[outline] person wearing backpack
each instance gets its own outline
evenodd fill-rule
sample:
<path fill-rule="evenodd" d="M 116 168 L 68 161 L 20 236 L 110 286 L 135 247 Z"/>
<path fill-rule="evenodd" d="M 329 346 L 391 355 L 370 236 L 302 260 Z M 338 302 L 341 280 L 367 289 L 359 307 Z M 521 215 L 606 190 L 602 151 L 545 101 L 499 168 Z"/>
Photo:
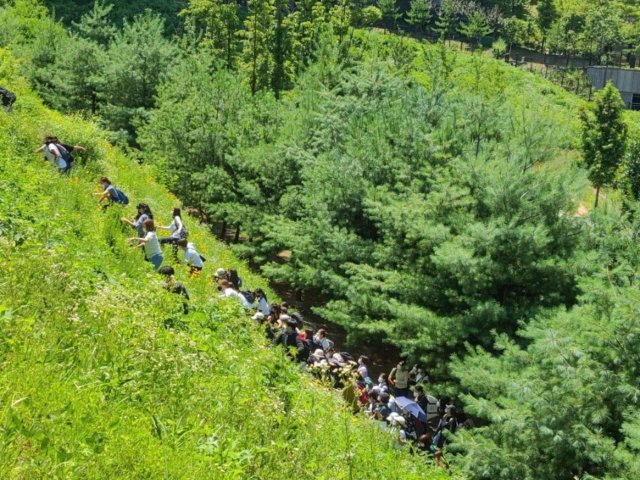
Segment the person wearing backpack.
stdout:
<path fill-rule="evenodd" d="M 93 193 L 99 196 L 99 203 L 102 203 L 105 199 L 108 202 L 103 206 L 103 210 L 106 210 L 107 207 L 113 204 L 127 205 L 129 201 L 128 197 L 119 189 L 113 185 L 111 181 L 106 177 L 101 177 L 100 182 L 103 191 L 99 193 Z"/>
<path fill-rule="evenodd" d="M 143 237 L 145 234 L 143 225 L 145 221 L 149 219 L 153 219 L 153 215 L 149 206 L 145 203 L 141 203 L 136 206 L 137 211 L 137 215 L 131 220 L 124 217 L 120 219 L 122 222 L 127 224 L 136 229 L 139 237 Z"/>
<path fill-rule="evenodd" d="M 2 106 L 7 112 L 11 112 L 17 97 L 14 93 L 0 86 L 0 102 Z"/>
<path fill-rule="evenodd" d="M 185 261 L 190 268 L 190 275 L 198 275 L 202 271 L 204 264 L 204 257 L 202 257 L 196 249 L 193 243 L 189 242 L 184 237 L 176 242 L 177 246 L 184 252 Z"/>
<path fill-rule="evenodd" d="M 137 241 L 140 243 L 136 246 L 144 249 L 146 260 L 151 263 L 156 271 L 159 269 L 163 262 L 163 257 L 162 250 L 157 237 L 155 225 L 153 220 L 149 219 L 144 222 L 143 226 L 145 231 L 145 236 L 140 238 L 134 237 L 129 239 L 130 242 Z"/>
<path fill-rule="evenodd" d="M 181 239 L 186 239 L 188 236 L 188 232 L 181 218 L 181 212 L 179 208 L 173 208 L 172 215 L 172 222 L 167 226 L 160 226 L 157 228 L 170 231 L 170 236 L 168 237 L 160 238 L 160 245 L 168 244 L 172 244 L 174 257 L 177 261 L 177 253 L 178 249 L 177 245 L 177 241 Z"/>
<path fill-rule="evenodd" d="M 64 174 L 68 174 L 73 166 L 74 162 L 74 158 L 72 152 L 76 150 L 83 153 L 86 152 L 86 148 L 80 145 L 73 145 L 61 143 L 56 136 L 45 136 L 43 145 L 36 149 L 34 153 L 39 153 L 44 152 L 45 158 L 58 168 L 59 172 Z"/>

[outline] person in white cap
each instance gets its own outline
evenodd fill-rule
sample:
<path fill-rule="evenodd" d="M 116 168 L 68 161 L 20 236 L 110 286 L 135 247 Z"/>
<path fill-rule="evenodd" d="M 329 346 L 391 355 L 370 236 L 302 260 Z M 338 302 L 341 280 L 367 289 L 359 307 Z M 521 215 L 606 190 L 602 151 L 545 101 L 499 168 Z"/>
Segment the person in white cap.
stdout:
<path fill-rule="evenodd" d="M 392 412 L 387 416 L 387 421 L 390 425 L 392 430 L 397 432 L 397 439 L 398 443 L 397 448 L 400 448 L 407 440 L 407 434 L 405 430 L 406 420 L 403 416 L 396 412 Z"/>

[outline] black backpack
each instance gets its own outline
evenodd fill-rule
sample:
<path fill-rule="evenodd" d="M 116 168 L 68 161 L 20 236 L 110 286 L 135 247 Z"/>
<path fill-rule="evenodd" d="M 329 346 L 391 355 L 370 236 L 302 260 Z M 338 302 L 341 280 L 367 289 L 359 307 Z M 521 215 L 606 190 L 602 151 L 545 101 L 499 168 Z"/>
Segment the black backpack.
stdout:
<path fill-rule="evenodd" d="M 11 107 L 15 102 L 17 97 L 14 93 L 1 87 L 0 88 L 0 94 L 1 102 L 4 107 Z"/>
<path fill-rule="evenodd" d="M 255 293 L 249 290 L 246 290 L 238 292 L 250 303 L 253 304 L 255 300 Z"/>
<path fill-rule="evenodd" d="M 62 157 L 69 166 L 74 162 L 74 158 L 72 154 L 64 145 L 59 143 L 55 143 L 54 145 L 56 146 L 60 153 Z"/>

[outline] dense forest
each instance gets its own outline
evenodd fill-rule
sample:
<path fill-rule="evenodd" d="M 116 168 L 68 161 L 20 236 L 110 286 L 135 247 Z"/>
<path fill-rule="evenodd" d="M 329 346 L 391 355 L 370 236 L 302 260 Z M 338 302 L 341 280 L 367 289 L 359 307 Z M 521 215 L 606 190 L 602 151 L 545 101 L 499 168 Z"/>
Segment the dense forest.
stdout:
<path fill-rule="evenodd" d="M 118 144 L 165 183 L 185 205 L 197 209 L 216 229 L 235 231 L 234 252 L 257 263 L 266 277 L 290 284 L 301 292 L 320 292 L 329 302 L 316 308 L 318 314 L 347 330 L 351 343 L 394 344 L 410 359 L 426 365 L 436 390 L 463 398 L 465 411 L 480 419 L 481 427 L 461 432 L 452 444 L 451 464 L 471 479 L 637 478 L 640 412 L 638 404 L 638 203 L 640 177 L 637 117 L 624 111 L 619 93 L 609 84 L 589 104 L 537 76 L 517 69 L 478 50 L 467 54 L 447 45 L 452 38 L 464 38 L 471 47 L 480 46 L 487 36 L 545 51 L 593 57 L 594 62 L 612 63 L 636 51 L 637 7 L 633 2 L 462 2 L 378 2 L 249 0 L 246 4 L 216 0 L 193 0 L 184 4 L 132 2 L 126 4 L 54 2 L 57 17 L 36 0 L 14 0 L 0 8 L 0 43 L 21 59 L 18 69 L 51 107 L 96 119 Z"/>

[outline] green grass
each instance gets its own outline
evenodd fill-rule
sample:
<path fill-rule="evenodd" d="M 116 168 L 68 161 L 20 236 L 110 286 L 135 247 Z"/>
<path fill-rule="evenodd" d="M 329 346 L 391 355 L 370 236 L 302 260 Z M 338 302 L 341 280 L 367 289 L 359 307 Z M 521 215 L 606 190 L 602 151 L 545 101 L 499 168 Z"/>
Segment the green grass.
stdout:
<path fill-rule="evenodd" d="M 237 266 L 249 288 L 268 287 L 265 281 L 254 274 L 192 219 L 186 219 L 193 239 L 207 259 L 208 274 L 190 280 L 181 266 L 177 278 L 184 280 L 193 299 L 194 313 L 181 318 L 179 299 L 163 291 L 160 278 L 125 241 L 134 231 L 121 226 L 120 215 L 133 215 L 135 202 L 147 201 L 164 224 L 177 200 L 153 180 L 154 172 L 129 160 L 107 144 L 95 124 L 47 110 L 16 74 L 17 69 L 8 52 L 0 50 L 0 83 L 18 94 L 18 104 L 12 114 L 0 112 L 0 479 L 190 478 L 261 479 L 298 478 L 333 479 L 385 478 L 420 479 L 450 478 L 446 473 L 394 448 L 392 440 L 367 420 L 350 415 L 336 392 L 316 383 L 309 375 L 300 372 L 277 350 L 266 345 L 262 335 L 235 303 L 216 299 L 208 277 L 216 266 Z M 59 176 L 40 156 L 31 153 L 47 132 L 88 147 L 85 164 L 78 166 L 70 178 Z M 132 206 L 113 207 L 103 214 L 92 195 L 99 176 L 106 174 L 131 197 Z M 166 318 L 181 319 L 176 328 L 165 328 Z"/>

